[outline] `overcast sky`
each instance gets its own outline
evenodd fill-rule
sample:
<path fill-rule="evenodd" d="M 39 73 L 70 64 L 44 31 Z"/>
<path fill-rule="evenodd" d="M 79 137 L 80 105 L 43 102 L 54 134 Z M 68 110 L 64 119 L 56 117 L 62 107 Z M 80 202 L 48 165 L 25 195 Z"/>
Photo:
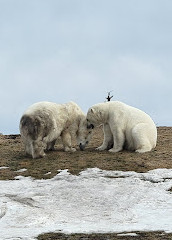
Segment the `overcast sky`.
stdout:
<path fill-rule="evenodd" d="M 172 74 L 172 0 L 166 0 L 50 0 L 0 0 L 0 132 L 7 134 L 19 133 L 19 119 L 28 106 L 39 101 L 51 101 L 59 103 L 65 103 L 72 100 L 82 108 L 85 113 L 91 105 L 104 101 L 108 91 L 112 90 L 113 100 L 118 100 L 139 108 L 148 113 L 153 119 L 157 126 L 172 126 L 172 82 L 171 78 Z"/>

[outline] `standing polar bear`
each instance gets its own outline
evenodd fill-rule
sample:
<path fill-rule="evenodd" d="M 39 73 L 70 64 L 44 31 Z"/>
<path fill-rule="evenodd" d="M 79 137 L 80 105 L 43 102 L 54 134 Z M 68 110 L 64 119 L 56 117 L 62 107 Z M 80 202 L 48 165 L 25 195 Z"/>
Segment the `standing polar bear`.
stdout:
<path fill-rule="evenodd" d="M 134 150 L 137 152 L 142 153 L 150 151 L 156 146 L 157 136 L 157 129 L 152 119 L 144 112 L 136 108 L 130 106 L 118 101 L 109 102 L 101 103 L 94 105 L 88 110 L 87 117 L 87 122 L 89 127 L 93 127 L 100 124 L 103 124 L 104 138 L 103 144 L 96 150 L 101 150 L 110 149 L 109 152 L 118 152 L 123 149 Z"/>
<path fill-rule="evenodd" d="M 83 150 L 88 143 L 91 137 L 91 129 L 87 129 L 87 124 L 86 117 L 80 108 L 75 102 L 71 102 L 64 104 L 58 104 L 50 102 L 39 102 L 30 106 L 25 112 L 21 118 L 20 123 L 20 131 L 23 142 L 24 142 L 26 154 L 28 154 L 35 158 L 43 157 L 45 154 L 44 150 L 54 150 L 54 146 L 56 141 L 59 136 L 61 136 L 65 152 L 66 151 L 76 151 L 76 149 L 72 148 L 71 144 L 72 139 L 76 137 L 78 143 L 81 150 Z"/>

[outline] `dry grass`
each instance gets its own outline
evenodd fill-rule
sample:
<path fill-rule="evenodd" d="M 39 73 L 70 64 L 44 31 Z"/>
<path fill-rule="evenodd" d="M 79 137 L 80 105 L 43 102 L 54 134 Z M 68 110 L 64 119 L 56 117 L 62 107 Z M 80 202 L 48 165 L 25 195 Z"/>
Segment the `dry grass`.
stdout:
<path fill-rule="evenodd" d="M 166 234 L 163 232 L 134 232 L 138 235 L 136 236 L 121 236 L 118 234 L 110 233 L 112 234 L 73 234 L 67 235 L 59 233 L 52 233 L 41 235 L 38 238 L 38 240 L 172 240 L 172 234 Z"/>
<path fill-rule="evenodd" d="M 107 151 L 99 152 L 94 149 L 102 143 L 103 137 L 102 129 L 96 129 L 93 135 L 92 141 L 89 144 L 85 151 L 77 151 L 73 153 L 67 153 L 63 151 L 61 144 L 56 145 L 56 151 L 52 152 L 48 152 L 45 158 L 39 159 L 33 159 L 26 157 L 24 151 L 19 134 L 15 139 L 10 138 L 14 136 L 0 136 L 0 166 L 5 166 L 10 168 L 0 170 L 0 180 L 12 179 L 19 174 L 15 171 L 25 168 L 28 170 L 20 174 L 24 176 L 31 176 L 38 179 L 45 178 L 51 178 L 57 174 L 57 170 L 62 169 L 68 169 L 70 173 L 77 174 L 84 169 L 97 167 L 106 170 L 136 171 L 137 172 L 146 172 L 153 169 L 160 168 L 172 168 L 172 127 L 158 127 L 158 141 L 156 149 L 154 151 L 142 154 L 137 153 L 128 151 L 124 151 L 117 153 L 111 153 Z M 44 175 L 48 172 L 52 173 L 49 175 Z"/>

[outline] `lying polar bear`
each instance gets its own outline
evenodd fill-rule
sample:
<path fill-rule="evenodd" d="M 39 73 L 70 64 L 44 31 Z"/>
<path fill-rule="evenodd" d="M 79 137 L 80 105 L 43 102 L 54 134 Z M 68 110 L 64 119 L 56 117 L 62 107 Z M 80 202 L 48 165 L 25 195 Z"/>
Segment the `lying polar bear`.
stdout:
<path fill-rule="evenodd" d="M 94 105 L 88 110 L 87 117 L 88 126 L 93 128 L 95 126 L 103 123 L 104 136 L 104 140 L 102 145 L 96 149 L 99 150 L 103 150 L 111 148 L 109 151 L 112 152 L 118 152 L 125 148 L 129 150 L 134 150 L 137 152 L 142 153 L 150 151 L 156 146 L 157 136 L 157 130 L 155 125 L 152 119 L 144 112 L 136 108 L 127 105 L 121 102 L 117 101 L 110 101 L 112 102 L 107 102 Z"/>
<path fill-rule="evenodd" d="M 20 131 L 23 142 L 24 142 L 26 154 L 28 154 L 35 158 L 43 157 L 45 154 L 44 150 L 54 150 L 54 146 L 56 141 L 59 136 L 61 136 L 65 152 L 66 151 L 76 151 L 76 149 L 71 147 L 71 142 L 74 136 L 76 138 L 81 150 L 83 150 L 88 143 L 91 137 L 91 129 L 87 129 L 87 124 L 86 117 L 82 111 L 76 103 L 71 102 L 64 104 L 58 104 L 50 102 L 39 102 L 30 106 L 25 112 L 21 118 L 20 123 Z"/>

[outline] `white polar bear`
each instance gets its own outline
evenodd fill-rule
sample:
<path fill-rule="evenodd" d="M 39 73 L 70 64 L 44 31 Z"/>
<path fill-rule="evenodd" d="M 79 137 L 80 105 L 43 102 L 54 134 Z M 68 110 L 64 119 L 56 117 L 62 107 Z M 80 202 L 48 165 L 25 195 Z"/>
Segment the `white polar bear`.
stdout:
<path fill-rule="evenodd" d="M 157 129 L 152 119 L 144 112 L 136 108 L 130 106 L 118 101 L 110 101 L 112 102 L 107 102 L 94 105 L 88 110 L 87 117 L 88 126 L 93 128 L 95 125 L 103 124 L 104 135 L 104 139 L 103 144 L 96 150 L 101 150 L 110 149 L 109 152 L 118 152 L 123 149 L 134 150 L 137 152 L 142 153 L 150 151 L 156 146 L 157 138 Z"/>
<path fill-rule="evenodd" d="M 87 123 L 85 115 L 77 104 L 73 102 L 71 102 L 64 104 L 58 104 L 51 102 L 39 102 L 30 106 L 25 112 L 21 118 L 19 127 L 22 139 L 24 143 L 25 147 L 26 154 L 32 155 L 33 158 L 43 157 L 45 154 L 44 150 L 54 150 L 54 146 L 56 141 L 59 136 L 61 136 L 65 152 L 66 151 L 76 151 L 76 149 L 71 147 L 71 142 L 73 138 L 76 138 L 78 143 L 81 150 L 83 150 L 88 143 L 91 137 L 91 127 L 89 130 L 87 127 Z"/>

